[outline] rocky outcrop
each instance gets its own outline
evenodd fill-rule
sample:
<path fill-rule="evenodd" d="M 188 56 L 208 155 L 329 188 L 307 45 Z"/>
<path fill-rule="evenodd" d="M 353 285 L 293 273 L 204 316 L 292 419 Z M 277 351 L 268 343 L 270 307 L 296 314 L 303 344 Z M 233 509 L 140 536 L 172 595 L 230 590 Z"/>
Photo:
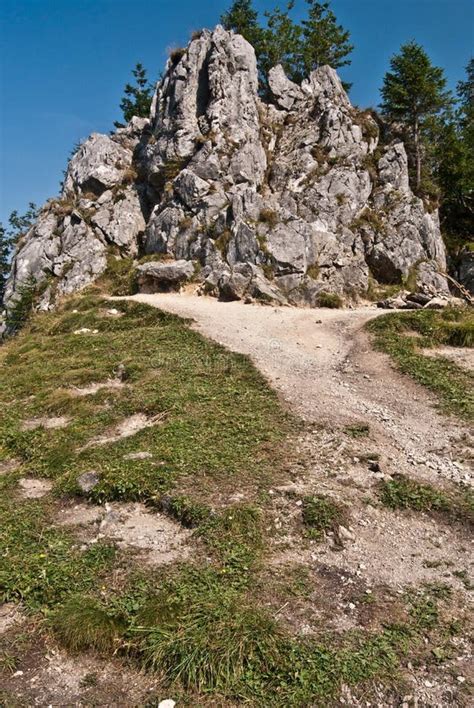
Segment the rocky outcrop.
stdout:
<path fill-rule="evenodd" d="M 387 284 L 414 282 L 419 290 L 447 293 L 446 279 L 438 274 L 447 265 L 436 212 L 428 213 L 410 188 L 406 153 L 402 142 L 381 143 L 379 120 L 352 107 L 335 71 L 328 66 L 317 69 L 299 86 L 288 80 L 280 66 L 269 71 L 270 100 L 264 103 L 259 96 L 255 50 L 241 37 L 217 27 L 213 32 L 204 31 L 181 53 L 174 53 L 157 88 L 149 120 L 134 118 L 128 126 L 111 136 L 92 134 L 70 161 L 61 198 L 47 202 L 36 224 L 18 247 L 7 291 L 6 304 L 13 302 L 26 278 L 48 284 L 43 299 L 45 307 L 55 293 L 66 293 L 84 287 L 105 270 L 108 253 L 135 258 L 145 254 L 163 254 L 169 259 L 196 263 L 202 290 L 226 298 L 256 298 L 283 303 L 315 305 L 321 292 L 333 292 L 351 297 L 366 293 L 370 279 Z M 149 264 L 139 268 L 138 280 L 145 287 L 161 287 Z"/>

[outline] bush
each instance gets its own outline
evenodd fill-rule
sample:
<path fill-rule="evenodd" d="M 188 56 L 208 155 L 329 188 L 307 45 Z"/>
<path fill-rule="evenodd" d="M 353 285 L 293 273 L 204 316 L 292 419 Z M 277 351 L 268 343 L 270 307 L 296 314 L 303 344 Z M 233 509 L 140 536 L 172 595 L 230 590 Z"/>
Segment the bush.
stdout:
<path fill-rule="evenodd" d="M 343 300 L 338 294 L 334 293 L 320 292 L 317 298 L 317 306 L 322 307 L 335 309 L 343 307 Z"/>
<path fill-rule="evenodd" d="M 6 318 L 6 329 L 9 334 L 13 334 L 23 327 L 28 320 L 32 312 L 38 292 L 38 285 L 32 275 L 17 289 L 17 296 L 8 310 Z"/>

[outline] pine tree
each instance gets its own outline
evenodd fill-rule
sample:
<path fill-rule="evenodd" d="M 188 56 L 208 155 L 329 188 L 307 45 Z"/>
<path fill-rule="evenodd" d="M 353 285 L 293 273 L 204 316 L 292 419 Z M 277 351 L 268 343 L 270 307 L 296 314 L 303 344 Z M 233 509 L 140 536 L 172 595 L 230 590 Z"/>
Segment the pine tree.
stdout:
<path fill-rule="evenodd" d="M 38 218 L 39 210 L 35 203 L 30 202 L 25 213 L 20 215 L 16 209 L 9 215 L 9 225 L 8 236 L 11 243 L 13 245 L 17 242 L 19 238 L 27 232 Z"/>
<path fill-rule="evenodd" d="M 436 176 L 442 192 L 441 214 L 441 222 L 449 250 L 454 256 L 468 241 L 472 241 L 472 227 L 474 220 L 474 60 L 471 60 L 466 68 L 467 77 L 466 81 L 460 81 L 457 86 L 458 109 L 450 114 L 450 119 L 443 124 L 433 142 L 436 159 Z"/>
<path fill-rule="evenodd" d="M 264 39 L 261 63 L 262 71 L 266 76 L 271 68 L 279 64 L 283 66 L 286 74 L 292 81 L 299 82 L 303 77 L 301 61 L 302 57 L 302 31 L 300 26 L 294 23 L 289 14 L 294 7 L 294 2 L 290 1 L 284 11 L 277 7 L 272 11 L 264 12 L 267 19 L 267 28 L 264 32 Z"/>
<path fill-rule="evenodd" d="M 264 38 L 264 30 L 259 24 L 257 11 L 253 8 L 252 0 L 235 0 L 229 9 L 221 17 L 221 22 L 226 30 L 232 30 L 237 33 L 242 35 L 254 48 L 258 60 L 263 50 Z"/>
<path fill-rule="evenodd" d="M 349 43 L 350 33 L 337 23 L 337 18 L 330 8 L 328 2 L 317 2 L 313 0 L 307 0 L 309 7 L 307 19 L 302 21 L 303 31 L 303 64 L 306 75 L 324 64 L 336 69 L 351 63 L 348 57 L 354 47 Z"/>
<path fill-rule="evenodd" d="M 390 70 L 385 75 L 381 93 L 383 99 L 380 107 L 385 117 L 393 121 L 402 121 L 407 125 L 412 143 L 409 147 L 413 154 L 416 175 L 415 180 L 416 191 L 420 190 L 422 175 L 423 143 L 424 134 L 431 121 L 452 104 L 450 92 L 446 90 L 446 80 L 442 69 L 434 66 L 423 48 L 412 40 L 401 47 L 399 54 L 393 56 L 390 62 Z"/>
<path fill-rule="evenodd" d="M 154 92 L 154 85 L 150 83 L 147 77 L 147 72 L 141 63 L 137 63 L 135 67 L 132 71 L 135 81 L 134 85 L 127 83 L 124 90 L 124 96 L 120 104 L 120 109 L 122 110 L 125 123 L 129 122 L 133 116 L 144 117 L 148 117 Z M 117 121 L 113 124 L 118 128 L 124 127 L 124 123 Z"/>

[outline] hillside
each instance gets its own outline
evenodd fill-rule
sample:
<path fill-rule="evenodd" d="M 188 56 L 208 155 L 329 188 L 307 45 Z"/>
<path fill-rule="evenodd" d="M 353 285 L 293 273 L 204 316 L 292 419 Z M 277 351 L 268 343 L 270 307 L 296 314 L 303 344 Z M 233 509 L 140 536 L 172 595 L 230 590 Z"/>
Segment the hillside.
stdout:
<path fill-rule="evenodd" d="M 172 53 L 155 93 L 149 118 L 136 118 L 109 135 L 92 134 L 70 158 L 60 197 L 47 202 L 17 245 L 5 296 L 6 322 L 0 349 L 0 703 L 7 708 L 34 706 L 142 706 L 146 708 L 257 706 L 263 708 L 472 706 L 472 579 L 474 366 L 474 316 L 468 292 L 460 299 L 450 296 L 438 212 L 411 191 L 406 150 L 393 128 L 373 113 L 352 107 L 336 72 L 324 65 L 299 84 L 291 83 L 279 65 L 268 72 L 268 96 L 259 91 L 255 51 L 243 37 L 220 27 L 196 33 L 187 48 Z"/>
<path fill-rule="evenodd" d="M 5 603 L 0 620 L 5 705 L 95 704 L 156 705 L 167 697 L 182 705 L 329 705 L 340 700 L 352 706 L 369 699 L 384 705 L 398 704 L 407 694 L 431 704 L 468 705 L 470 555 L 468 545 L 473 506 L 467 479 L 472 450 L 461 420 L 472 417 L 472 372 L 443 358 L 428 358 L 422 348 L 412 351 L 432 382 L 444 382 L 434 396 L 390 369 L 386 354 L 375 354 L 361 326 L 378 313 L 373 309 L 351 311 L 278 309 L 175 295 L 137 296 L 161 307 L 120 300 L 109 301 L 94 293 L 66 300 L 52 313 L 37 314 L 24 330 L 1 348 L 1 531 L 3 560 L 0 581 Z M 418 326 L 446 333 L 444 341 L 461 342 L 469 320 L 445 313 L 406 313 L 399 344 Z M 166 310 L 193 317 L 204 333 L 253 358 L 281 394 L 280 399 L 247 358 L 208 341 Z M 432 407 L 437 401 L 460 417 L 446 418 Z M 421 347 L 431 347 L 427 329 Z"/>

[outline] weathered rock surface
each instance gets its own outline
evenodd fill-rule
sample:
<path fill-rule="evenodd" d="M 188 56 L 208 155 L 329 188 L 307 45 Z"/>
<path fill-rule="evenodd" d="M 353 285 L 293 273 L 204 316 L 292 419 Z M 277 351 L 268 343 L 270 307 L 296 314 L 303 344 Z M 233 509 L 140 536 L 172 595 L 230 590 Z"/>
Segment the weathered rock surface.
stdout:
<path fill-rule="evenodd" d="M 474 251 L 465 250 L 460 256 L 457 271 L 457 276 L 460 283 L 474 296 Z"/>
<path fill-rule="evenodd" d="M 364 294 L 371 279 L 388 284 L 415 282 L 417 289 L 432 294 L 447 293 L 446 279 L 438 273 L 446 268 L 445 253 L 436 212 L 429 213 L 410 190 L 406 152 L 401 141 L 382 142 L 384 127 L 370 113 L 353 109 L 335 71 L 328 66 L 317 69 L 299 86 L 288 80 L 280 66 L 270 70 L 269 83 L 273 98 L 265 103 L 259 96 L 255 50 L 241 37 L 217 27 L 213 32 L 204 30 L 181 54 L 174 54 L 156 91 L 149 120 L 137 118 L 111 136 L 92 134 L 70 161 L 61 198 L 47 203 L 35 224 L 18 248 L 5 298 L 9 307 L 21 293 L 21 285 L 32 280 L 44 287 L 42 306 L 47 307 L 57 293 L 68 293 L 85 287 L 106 270 L 107 254 L 136 257 L 143 254 L 165 254 L 176 263 L 140 264 L 137 277 L 141 287 L 177 287 L 195 271 L 191 261 L 199 265 L 202 290 L 227 298 L 256 298 L 283 303 L 314 305 L 321 291 L 339 293 L 351 297 Z"/>
<path fill-rule="evenodd" d="M 167 262 L 163 263 L 159 262 L 148 262 L 137 267 L 137 278 L 140 291 L 145 293 L 164 292 L 179 289 L 182 284 L 194 275 L 194 267 L 191 261 L 181 260 L 179 261 Z"/>

